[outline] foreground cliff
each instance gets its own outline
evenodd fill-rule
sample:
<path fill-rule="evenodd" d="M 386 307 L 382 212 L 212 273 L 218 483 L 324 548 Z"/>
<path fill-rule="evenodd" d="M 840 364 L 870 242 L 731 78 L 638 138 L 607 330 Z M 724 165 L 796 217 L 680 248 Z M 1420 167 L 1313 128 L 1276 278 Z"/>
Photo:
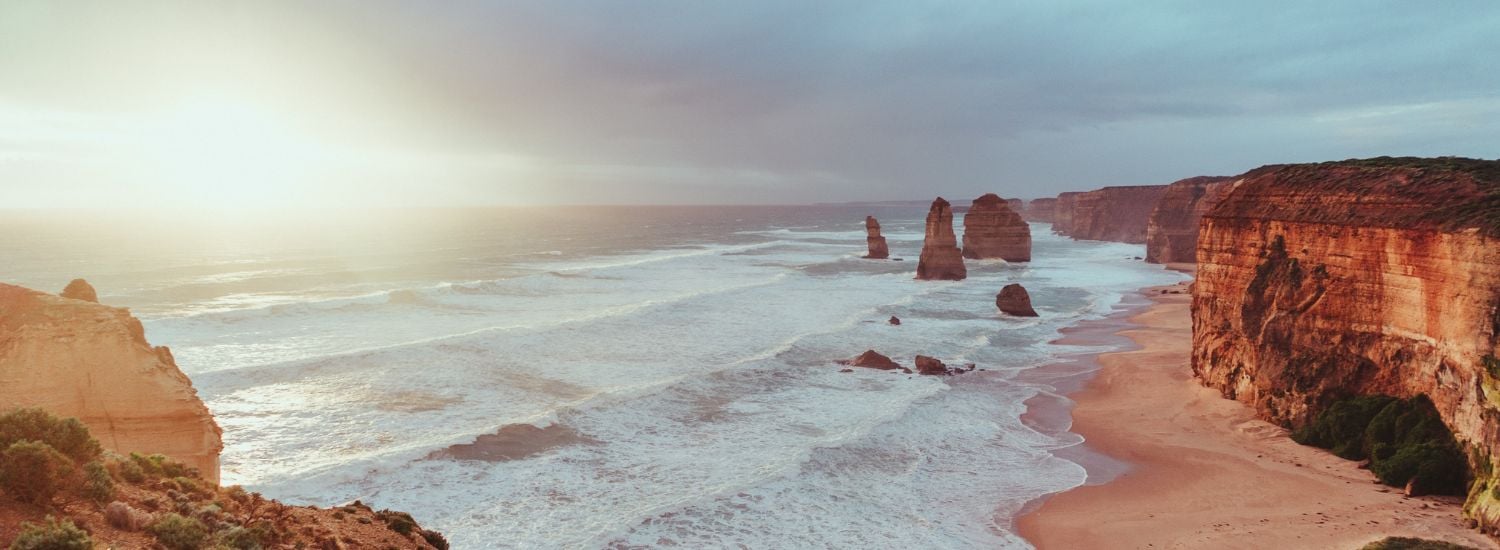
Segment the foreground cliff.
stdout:
<path fill-rule="evenodd" d="M 1144 260 L 1150 263 L 1191 263 L 1196 261 L 1196 249 L 1201 217 L 1220 201 L 1232 186 L 1232 178 L 1224 177 L 1201 176 L 1182 180 L 1169 184 L 1149 217 L 1146 232 L 1147 253 Z"/>
<path fill-rule="evenodd" d="M 1264 419 L 1298 427 L 1334 400 L 1352 395 L 1427 396 L 1458 439 L 1469 449 L 1477 480 L 1471 487 L 1466 513 L 1490 530 L 1500 523 L 1500 492 L 1491 463 L 1500 446 L 1500 339 L 1500 160 L 1382 158 L 1317 164 L 1268 166 L 1244 174 L 1229 193 L 1202 218 L 1197 250 L 1198 268 L 1193 297 L 1193 370 L 1203 383 L 1254 407 Z"/>
<path fill-rule="evenodd" d="M 0 283 L 0 413 L 15 407 L 36 407 L 57 415 L 80 418 L 106 449 L 122 453 L 164 454 L 196 468 L 207 480 L 217 484 L 219 477 L 218 456 L 223 447 L 219 428 L 166 347 L 152 347 L 146 340 L 142 324 L 125 309 L 109 307 L 81 299 L 66 298 Z M 68 287 L 72 296 L 94 296 L 91 288 L 84 290 L 76 282 Z"/>
<path fill-rule="evenodd" d="M 1031 239 L 1029 226 L 1016 211 L 1011 208 L 1006 201 L 991 192 L 974 200 L 963 219 L 964 228 L 962 254 L 964 258 L 975 259 L 999 258 L 1009 262 L 1026 262 L 1031 260 Z"/>

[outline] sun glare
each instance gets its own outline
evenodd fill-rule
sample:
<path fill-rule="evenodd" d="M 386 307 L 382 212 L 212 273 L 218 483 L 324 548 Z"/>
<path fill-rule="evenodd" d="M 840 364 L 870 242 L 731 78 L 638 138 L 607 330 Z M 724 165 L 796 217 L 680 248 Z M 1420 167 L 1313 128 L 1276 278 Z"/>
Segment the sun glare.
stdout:
<path fill-rule="evenodd" d="M 224 206 L 262 206 L 271 201 L 283 206 L 296 195 L 297 188 L 314 183 L 320 168 L 330 159 L 324 148 L 310 138 L 303 123 L 253 102 L 214 96 L 194 98 L 159 117 L 151 127 L 147 141 L 154 153 L 154 161 L 161 176 L 196 202 Z"/>

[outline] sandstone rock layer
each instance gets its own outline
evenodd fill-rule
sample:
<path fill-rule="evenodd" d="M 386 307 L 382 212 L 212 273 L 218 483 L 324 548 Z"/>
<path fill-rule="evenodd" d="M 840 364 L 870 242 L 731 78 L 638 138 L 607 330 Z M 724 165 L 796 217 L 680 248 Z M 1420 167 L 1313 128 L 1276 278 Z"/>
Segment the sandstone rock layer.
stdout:
<path fill-rule="evenodd" d="M 126 310 L 47 294 L 11 285 L 0 284 L 0 408 L 38 407 L 58 415 L 79 418 L 106 449 L 122 452 L 162 453 L 197 468 L 205 479 L 219 482 L 218 456 L 222 448 L 220 429 L 166 347 L 153 347 L 146 341 L 142 324 Z"/>
<path fill-rule="evenodd" d="M 996 306 L 1003 313 L 1014 316 L 1029 317 L 1038 317 L 1037 313 L 1032 306 L 1028 291 L 1021 284 L 1008 284 L 996 296 Z"/>
<path fill-rule="evenodd" d="M 1069 202 L 1068 222 L 1062 233 L 1076 239 L 1111 241 L 1131 243 L 1145 243 L 1149 216 L 1166 190 L 1166 185 L 1128 186 L 1107 187 L 1075 195 Z"/>
<path fill-rule="evenodd" d="M 1493 474 L 1486 466 L 1500 450 L 1500 348 L 1500 238 L 1500 161 L 1383 158 L 1307 165 L 1268 166 L 1246 173 L 1217 205 L 1203 216 L 1197 251 L 1199 265 L 1193 291 L 1193 370 L 1203 383 L 1254 407 L 1264 419 L 1290 426 L 1301 425 L 1332 400 L 1355 394 L 1428 395 L 1457 438 L 1470 447 L 1480 477 L 1465 512 L 1492 529 L 1500 515 Z"/>
<path fill-rule="evenodd" d="M 919 260 L 916 278 L 924 280 L 961 280 L 967 277 L 967 273 L 953 228 L 951 205 L 944 199 L 939 197 L 932 203 L 926 221 L 924 241 Z"/>
<path fill-rule="evenodd" d="M 1083 194 L 1082 192 L 1066 192 L 1058 194 L 1054 206 L 1052 229 L 1054 233 L 1065 235 L 1069 235 L 1073 227 L 1073 210 L 1079 196 Z"/>
<path fill-rule="evenodd" d="M 1196 261 L 1196 248 L 1201 217 L 1214 206 L 1232 186 L 1233 178 L 1201 176 L 1177 181 L 1169 185 L 1149 217 L 1146 233 L 1147 253 L 1144 260 L 1150 263 L 1192 263 Z"/>
<path fill-rule="evenodd" d="M 867 245 L 868 251 L 864 258 L 873 259 L 885 259 L 889 257 L 889 253 L 886 240 L 880 233 L 880 226 L 877 220 L 872 216 L 867 216 L 865 222 L 867 233 Z"/>
<path fill-rule="evenodd" d="M 964 229 L 962 254 L 964 258 L 973 259 L 999 258 L 1011 262 L 1025 262 L 1031 260 L 1031 236 L 1028 224 L 998 196 L 992 193 L 976 198 L 964 217 Z"/>

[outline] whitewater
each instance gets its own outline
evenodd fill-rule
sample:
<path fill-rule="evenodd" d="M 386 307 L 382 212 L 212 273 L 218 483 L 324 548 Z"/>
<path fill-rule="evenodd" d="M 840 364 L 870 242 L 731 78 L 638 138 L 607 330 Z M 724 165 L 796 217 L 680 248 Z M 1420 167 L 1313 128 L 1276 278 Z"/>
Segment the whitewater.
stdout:
<path fill-rule="evenodd" d="M 1039 432 L 1021 421 L 1028 399 L 1057 390 L 1024 375 L 1079 350 L 1050 343 L 1063 328 L 1106 316 L 1139 287 L 1175 283 L 1184 277 L 1141 262 L 1141 245 L 1068 240 L 1032 223 L 1034 262 L 969 261 L 969 279 L 959 282 L 914 281 L 924 208 L 793 207 L 485 210 L 324 225 L 186 232 L 162 222 L 138 226 L 158 247 L 114 247 L 45 225 L 13 230 L 0 248 L 13 261 L 0 271 L 7 281 L 47 289 L 80 275 L 95 283 L 105 303 L 132 307 L 153 343 L 169 346 L 224 430 L 223 481 L 293 503 L 329 505 L 355 500 L 410 512 L 424 525 L 444 532 L 456 548 L 812 547 L 925 548 L 1027 547 L 1009 523 L 1028 501 L 1084 483 L 1084 468 L 1054 453 L 1080 443 L 1075 434 Z M 567 427 L 581 440 L 513 461 L 454 460 L 433 454 L 512 424 Z M 835 362 L 872 348 L 909 366 L 917 353 L 983 369 L 953 377 L 925 377 L 862 369 L 843 374 Z M 1026 286 L 1041 317 L 1025 320 L 997 314 L 993 296 L 1009 282 Z M 878 215 L 896 261 L 864 260 L 864 215 Z"/>

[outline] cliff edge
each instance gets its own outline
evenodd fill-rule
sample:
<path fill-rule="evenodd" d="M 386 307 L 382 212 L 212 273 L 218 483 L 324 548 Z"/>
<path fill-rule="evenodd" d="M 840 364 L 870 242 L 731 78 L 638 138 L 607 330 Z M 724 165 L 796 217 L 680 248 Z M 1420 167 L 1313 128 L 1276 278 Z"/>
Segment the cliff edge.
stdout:
<path fill-rule="evenodd" d="M 1177 181 L 1169 185 L 1149 216 L 1146 232 L 1147 253 L 1144 260 L 1149 263 L 1192 263 L 1196 261 L 1196 248 L 1201 218 L 1220 201 L 1232 186 L 1233 178 L 1225 177 L 1201 176 Z"/>
<path fill-rule="evenodd" d="M 217 484 L 219 477 L 218 457 L 222 449 L 221 430 L 166 347 L 153 347 L 146 341 L 143 325 L 124 308 L 115 308 L 80 299 L 65 298 L 7 284 L 0 284 L 0 402 L 4 408 L 37 407 L 59 416 L 76 417 L 84 423 L 106 449 L 121 453 L 164 454 L 197 469 L 205 479 Z"/>
<path fill-rule="evenodd" d="M 1444 422 L 1468 449 L 1476 481 L 1472 484 L 1465 513 L 1490 533 L 1500 524 L 1500 489 L 1491 460 L 1500 449 L 1500 327 L 1500 160 L 1384 158 L 1262 167 L 1237 178 L 1232 190 L 1202 217 L 1197 246 L 1198 271 L 1193 293 L 1193 372 L 1205 384 L 1254 407 L 1262 418 L 1288 426 L 1301 426 L 1334 400 L 1355 395 L 1428 396 Z"/>

